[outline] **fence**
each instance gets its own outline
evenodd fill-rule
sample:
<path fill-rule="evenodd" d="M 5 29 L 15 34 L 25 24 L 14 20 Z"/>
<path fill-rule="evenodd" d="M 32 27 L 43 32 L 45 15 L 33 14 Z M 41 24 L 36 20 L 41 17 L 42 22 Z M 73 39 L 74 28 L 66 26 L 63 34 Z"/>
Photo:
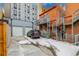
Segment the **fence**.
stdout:
<path fill-rule="evenodd" d="M 75 36 L 72 34 L 65 34 L 65 39 L 66 37 L 65 41 L 72 43 L 76 42 L 75 41 Z"/>
<path fill-rule="evenodd" d="M 79 34 L 78 34 L 76 35 L 75 36 L 75 44 L 77 44 L 78 43 L 79 45 Z"/>

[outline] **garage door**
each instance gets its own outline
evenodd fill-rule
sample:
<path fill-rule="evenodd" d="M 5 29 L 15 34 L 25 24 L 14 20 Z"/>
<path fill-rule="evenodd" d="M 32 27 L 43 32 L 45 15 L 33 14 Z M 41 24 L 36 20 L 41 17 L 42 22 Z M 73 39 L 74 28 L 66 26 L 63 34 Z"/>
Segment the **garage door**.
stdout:
<path fill-rule="evenodd" d="M 13 27 L 13 36 L 23 36 L 23 28 L 21 27 Z"/>
<path fill-rule="evenodd" d="M 28 31 L 32 30 L 32 28 L 25 28 L 25 33 L 26 35 Z"/>

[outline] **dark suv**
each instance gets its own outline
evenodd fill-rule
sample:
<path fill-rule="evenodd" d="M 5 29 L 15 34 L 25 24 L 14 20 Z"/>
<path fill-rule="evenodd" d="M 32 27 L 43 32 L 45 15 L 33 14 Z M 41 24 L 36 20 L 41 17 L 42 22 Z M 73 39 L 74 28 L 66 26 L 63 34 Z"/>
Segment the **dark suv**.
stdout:
<path fill-rule="evenodd" d="M 40 38 L 41 34 L 42 33 L 38 30 L 30 30 L 27 34 L 27 36 L 33 39 L 37 39 Z"/>

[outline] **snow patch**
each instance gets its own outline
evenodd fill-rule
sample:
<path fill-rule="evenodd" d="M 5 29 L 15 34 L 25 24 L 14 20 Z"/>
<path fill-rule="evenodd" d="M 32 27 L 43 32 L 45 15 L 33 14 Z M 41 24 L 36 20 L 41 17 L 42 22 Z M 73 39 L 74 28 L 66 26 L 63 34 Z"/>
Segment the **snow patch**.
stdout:
<path fill-rule="evenodd" d="M 75 46 L 71 44 L 64 42 L 57 41 L 53 40 L 52 41 L 51 39 L 50 44 L 55 46 L 55 47 L 59 49 L 57 50 L 55 50 L 57 55 L 60 56 L 76 56 L 77 52 L 79 51 L 79 47 L 77 46 Z M 58 50 L 59 50 L 59 51 L 58 52 Z"/>

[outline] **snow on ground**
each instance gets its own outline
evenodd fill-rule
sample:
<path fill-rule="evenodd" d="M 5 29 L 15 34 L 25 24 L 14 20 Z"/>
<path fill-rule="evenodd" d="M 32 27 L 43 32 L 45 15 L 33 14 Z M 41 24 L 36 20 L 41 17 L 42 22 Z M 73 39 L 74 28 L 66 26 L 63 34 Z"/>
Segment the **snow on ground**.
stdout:
<path fill-rule="evenodd" d="M 40 45 L 50 47 L 50 44 L 55 47 L 57 48 L 57 50 L 55 49 L 56 50 L 56 54 L 59 56 L 75 56 L 79 50 L 79 47 L 77 46 L 75 46 L 72 44 L 65 42 L 55 40 L 44 38 L 39 38 L 41 39 L 33 40 L 35 43 L 35 41 L 39 43 Z M 31 41 L 31 38 L 27 38 L 30 39 Z"/>
<path fill-rule="evenodd" d="M 37 47 L 33 45 L 28 45 L 26 44 L 25 46 L 25 41 L 27 43 L 29 41 L 25 40 L 20 41 L 21 44 L 17 44 L 19 43 L 15 40 L 12 40 L 10 45 L 8 49 L 8 56 L 49 56 L 47 55 L 52 56 L 54 55 L 48 50 L 44 48 L 43 49 L 48 53 L 47 54 L 42 51 Z M 24 45 L 22 45 L 23 42 Z M 19 42 L 18 38 L 17 39 Z M 20 40 L 21 40 L 21 39 L 20 38 Z M 48 51 L 49 52 L 47 52 L 47 51 Z"/>
<path fill-rule="evenodd" d="M 79 50 L 79 46 L 75 46 L 69 43 L 65 42 L 58 41 L 54 40 L 52 40 L 50 41 L 51 45 L 54 45 L 59 51 L 56 50 L 57 55 L 60 56 L 76 56 L 76 55 Z"/>
<path fill-rule="evenodd" d="M 50 47 L 50 43 L 52 47 L 57 47 L 55 48 L 56 53 L 58 56 L 75 56 L 79 50 L 79 46 L 75 46 L 72 44 L 66 42 L 61 42 L 62 41 L 52 40 L 53 39 L 41 38 L 36 40 L 34 39 L 33 41 L 31 38 L 27 37 L 29 40 L 32 41 L 33 43 L 36 44 L 37 41 L 40 45 L 42 45 L 42 46 L 47 46 L 47 47 Z M 25 45 L 25 44 L 27 44 L 27 43 L 30 44 L 30 42 L 26 40 L 21 40 L 14 46 L 13 47 L 11 46 L 12 48 L 9 48 L 9 55 L 12 55 L 13 52 L 12 51 L 15 51 L 15 49 L 19 52 L 20 52 L 20 55 L 38 55 L 38 56 L 43 56 L 47 54 L 45 54 L 37 48 L 32 46 L 30 46 L 30 48 L 28 48 L 29 46 L 28 45 Z M 18 48 L 15 48 L 15 46 Z M 48 51 L 49 54 L 51 55 Z M 20 45 L 19 47 L 18 45 Z M 15 55 L 15 53 L 13 55 Z M 28 50 L 28 53 L 27 53 Z M 38 54 L 37 51 L 38 51 Z M 56 49 L 56 48 L 58 48 Z M 18 50 L 18 49 L 20 49 Z M 32 49 L 34 49 L 32 50 Z M 14 43 L 13 43 L 14 44 Z M 24 45 L 23 45 L 24 44 Z M 14 50 L 13 50 L 14 49 Z M 12 50 L 12 51 L 11 50 Z"/>

